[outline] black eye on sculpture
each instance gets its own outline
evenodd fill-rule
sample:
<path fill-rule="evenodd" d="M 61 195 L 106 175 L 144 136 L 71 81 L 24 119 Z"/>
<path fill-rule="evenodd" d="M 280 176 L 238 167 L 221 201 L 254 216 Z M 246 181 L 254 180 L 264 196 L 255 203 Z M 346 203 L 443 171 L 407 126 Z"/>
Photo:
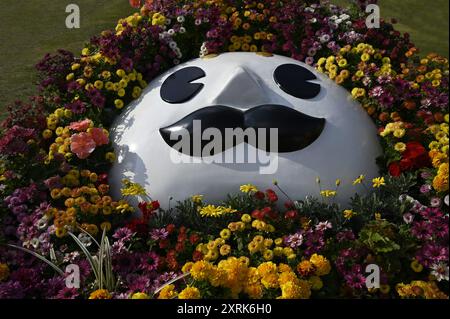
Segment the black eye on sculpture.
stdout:
<path fill-rule="evenodd" d="M 321 88 L 319 84 L 310 82 L 308 81 L 317 79 L 315 75 L 310 71 L 304 67 L 294 64 L 285 64 L 278 66 L 274 72 L 274 79 L 278 86 L 285 92 L 297 98 L 304 99 L 310 99 L 316 97 L 320 92 Z"/>
<path fill-rule="evenodd" d="M 169 76 L 164 82 L 161 87 L 160 94 L 161 98 L 166 102 L 174 104 L 175 103 L 182 103 L 187 101 L 194 97 L 203 87 L 203 83 L 190 83 L 205 76 L 205 72 L 201 68 L 197 67 L 187 67 L 177 71 Z"/>

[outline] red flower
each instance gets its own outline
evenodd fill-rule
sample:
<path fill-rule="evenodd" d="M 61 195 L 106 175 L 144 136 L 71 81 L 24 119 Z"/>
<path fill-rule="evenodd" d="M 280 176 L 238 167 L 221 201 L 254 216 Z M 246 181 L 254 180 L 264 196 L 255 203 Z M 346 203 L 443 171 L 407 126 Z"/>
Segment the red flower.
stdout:
<path fill-rule="evenodd" d="M 388 168 L 389 170 L 390 175 L 396 177 L 400 175 L 401 173 L 401 169 L 400 165 L 398 161 L 391 163 Z"/>
<path fill-rule="evenodd" d="M 141 0 L 129 0 L 130 5 L 134 8 L 139 8 L 141 5 Z"/>
<path fill-rule="evenodd" d="M 400 161 L 400 168 L 404 171 L 408 170 L 417 169 L 428 166 L 429 164 L 429 157 L 425 148 L 420 142 L 413 141 L 406 143 L 406 150 L 402 154 L 402 158 Z"/>
<path fill-rule="evenodd" d="M 189 238 L 190 243 L 193 245 L 197 243 L 200 239 L 200 236 L 198 234 L 194 233 L 195 234 L 191 234 Z"/>
<path fill-rule="evenodd" d="M 142 213 L 144 218 L 147 220 L 155 213 L 155 210 L 159 208 L 159 202 L 157 201 L 154 201 L 150 202 L 140 202 L 138 205 L 138 206 Z"/>
<path fill-rule="evenodd" d="M 265 194 L 263 192 L 259 191 L 258 191 L 254 194 L 255 198 L 256 198 L 260 200 L 263 200 L 265 198 Z"/>
<path fill-rule="evenodd" d="M 266 189 L 266 194 L 268 198 L 269 201 L 272 202 L 276 202 L 278 199 L 278 197 L 274 191 L 270 189 L 268 189 L 267 191 Z"/>
<path fill-rule="evenodd" d="M 176 252 L 181 252 L 185 249 L 185 245 L 183 241 L 179 242 L 178 242 L 175 247 Z"/>
<path fill-rule="evenodd" d="M 164 249 L 168 247 L 170 243 L 171 242 L 167 239 L 164 239 L 159 241 L 159 245 L 160 249 Z"/>
<path fill-rule="evenodd" d="M 136 233 L 141 236 L 145 235 L 148 231 L 148 225 L 146 220 L 142 218 L 138 219 L 135 219 L 130 222 L 127 226 L 131 231 Z"/>
<path fill-rule="evenodd" d="M 277 217 L 277 213 L 274 211 L 273 211 L 271 207 L 264 207 L 261 211 L 263 215 L 263 217 L 268 217 L 272 219 L 275 219 Z"/>
<path fill-rule="evenodd" d="M 297 211 L 293 210 L 290 210 L 286 212 L 285 215 L 285 219 L 294 219 L 296 218 L 298 214 Z"/>
<path fill-rule="evenodd" d="M 203 258 L 203 253 L 197 250 L 196 249 L 193 253 L 193 257 L 192 258 L 194 262 L 197 261 L 202 260 Z"/>
<path fill-rule="evenodd" d="M 285 202 L 284 205 L 286 209 L 289 209 L 294 207 L 294 203 L 291 201 L 289 200 Z"/>
<path fill-rule="evenodd" d="M 264 213 L 262 211 L 255 209 L 257 210 L 254 210 L 251 214 L 252 217 L 256 219 L 262 220 L 264 217 Z"/>
<path fill-rule="evenodd" d="M 166 230 L 167 230 L 169 234 L 173 233 L 176 227 L 174 224 L 170 224 L 166 226 Z"/>

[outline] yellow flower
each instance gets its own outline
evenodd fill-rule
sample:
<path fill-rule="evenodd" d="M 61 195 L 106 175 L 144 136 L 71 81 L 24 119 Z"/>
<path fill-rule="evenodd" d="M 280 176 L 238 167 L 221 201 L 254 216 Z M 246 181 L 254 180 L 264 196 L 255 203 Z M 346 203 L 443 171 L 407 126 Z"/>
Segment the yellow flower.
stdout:
<path fill-rule="evenodd" d="M 316 254 L 313 254 L 310 258 L 310 262 L 315 266 L 316 270 L 316 275 L 319 276 L 323 276 L 329 274 L 331 270 L 331 266 L 329 261 L 324 256 Z"/>
<path fill-rule="evenodd" d="M 405 134 L 406 130 L 405 132 L 405 129 L 396 129 L 395 131 L 394 129 L 393 135 L 397 138 L 402 138 Z"/>
<path fill-rule="evenodd" d="M 202 217 L 220 217 L 224 215 L 234 213 L 238 211 L 229 207 L 211 205 L 208 205 L 201 208 L 200 208 L 199 212 Z"/>
<path fill-rule="evenodd" d="M 404 152 L 406 149 L 406 144 L 402 142 L 399 142 L 395 144 L 394 149 L 399 152 Z"/>
<path fill-rule="evenodd" d="M 380 285 L 380 292 L 383 294 L 388 294 L 390 290 L 390 286 L 386 284 L 382 284 L 384 285 Z"/>
<path fill-rule="evenodd" d="M 200 260 L 202 261 L 198 261 L 193 264 L 190 270 L 191 276 L 196 280 L 206 280 L 210 274 L 213 267 L 212 264 L 206 261 Z"/>
<path fill-rule="evenodd" d="M 134 293 L 131 297 L 131 299 L 150 299 L 149 295 L 145 294 L 147 293 L 140 292 L 136 292 L 138 293 Z"/>
<path fill-rule="evenodd" d="M 324 197 L 332 197 L 336 196 L 337 192 L 333 190 L 324 190 L 320 192 L 320 195 Z"/>
<path fill-rule="evenodd" d="M 340 67 L 342 68 L 347 66 L 347 60 L 345 59 L 340 59 L 338 62 L 339 67 Z"/>
<path fill-rule="evenodd" d="M 297 266 L 297 270 L 299 274 L 305 277 L 306 277 L 312 274 L 315 270 L 315 268 L 313 264 L 308 260 L 302 260 Z"/>
<path fill-rule="evenodd" d="M 114 102 L 116 108 L 118 109 L 122 109 L 124 106 L 124 102 L 120 99 L 116 99 Z"/>
<path fill-rule="evenodd" d="M 346 209 L 348 210 L 344 210 L 343 214 L 344 218 L 348 220 L 352 218 L 354 216 L 358 214 L 353 211 L 354 210 Z"/>
<path fill-rule="evenodd" d="M 361 175 L 353 181 L 353 185 L 355 185 L 360 184 L 364 181 L 365 177 L 364 175 Z"/>
<path fill-rule="evenodd" d="M 178 298 L 181 299 L 200 299 L 201 295 L 199 289 L 195 287 L 189 286 L 186 287 L 186 288 L 179 293 Z"/>
<path fill-rule="evenodd" d="M 221 246 L 219 251 L 222 256 L 224 256 L 228 255 L 231 251 L 231 246 L 226 244 Z"/>
<path fill-rule="evenodd" d="M 274 255 L 273 251 L 269 249 L 268 249 L 266 250 L 265 250 L 263 254 L 263 258 L 268 261 L 272 260 Z"/>
<path fill-rule="evenodd" d="M 99 289 L 94 291 L 90 294 L 89 299 L 111 299 L 112 297 L 108 290 L 104 289 Z"/>
<path fill-rule="evenodd" d="M 311 292 L 310 284 L 306 281 L 304 280 L 300 280 L 296 283 L 292 282 L 288 282 L 280 286 L 282 294 L 279 298 L 282 299 L 306 299 L 310 298 Z"/>
<path fill-rule="evenodd" d="M 159 293 L 158 299 L 172 299 L 176 297 L 177 296 L 177 292 L 175 290 L 175 286 L 171 284 L 162 288 L 160 292 Z"/>
<path fill-rule="evenodd" d="M 320 277 L 318 276 L 311 276 L 308 280 L 311 285 L 311 289 L 314 290 L 319 290 L 323 287 L 323 283 Z"/>
<path fill-rule="evenodd" d="M 146 191 L 145 190 L 142 186 L 137 183 L 134 183 L 126 179 L 125 179 L 122 181 L 125 187 L 122 188 L 121 191 L 122 196 L 133 196 L 146 195 Z"/>
<path fill-rule="evenodd" d="M 384 177 L 379 177 L 372 179 L 373 186 L 374 188 L 378 188 L 385 185 L 385 181 Z"/>
<path fill-rule="evenodd" d="M 254 185 L 250 184 L 244 184 L 246 185 L 241 185 L 240 187 L 240 191 L 244 193 L 254 193 L 258 191 L 258 190 Z"/>
<path fill-rule="evenodd" d="M 220 233 L 221 238 L 225 239 L 225 240 L 230 238 L 231 234 L 231 231 L 228 229 L 223 229 Z"/>
<path fill-rule="evenodd" d="M 250 215 L 248 214 L 243 214 L 241 218 L 241 221 L 245 223 L 250 223 L 252 220 Z"/>
<path fill-rule="evenodd" d="M 415 258 L 411 263 L 410 265 L 412 270 L 415 272 L 419 273 L 420 272 L 423 270 L 423 267 Z"/>
<path fill-rule="evenodd" d="M 8 265 L 4 263 L 0 263 L 0 282 L 5 281 L 7 279 L 8 279 L 10 272 Z"/>
<path fill-rule="evenodd" d="M 201 203 L 203 199 L 203 195 L 195 195 L 191 196 L 192 203 L 193 202 L 197 204 L 201 204 Z"/>
<path fill-rule="evenodd" d="M 364 62 L 368 61 L 370 59 L 370 55 L 367 53 L 363 53 L 361 56 L 361 60 Z"/>

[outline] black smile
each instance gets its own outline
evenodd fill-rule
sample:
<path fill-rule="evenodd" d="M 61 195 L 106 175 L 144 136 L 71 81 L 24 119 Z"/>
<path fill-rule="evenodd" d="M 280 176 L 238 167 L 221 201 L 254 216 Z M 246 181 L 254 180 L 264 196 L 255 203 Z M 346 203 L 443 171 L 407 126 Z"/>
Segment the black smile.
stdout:
<path fill-rule="evenodd" d="M 193 136 L 202 136 L 194 134 L 194 120 L 201 120 L 201 133 L 208 128 L 215 128 L 219 130 L 223 139 L 221 152 L 222 152 L 241 143 L 235 140 L 232 145 L 226 145 L 225 140 L 225 129 L 230 129 L 240 128 L 244 130 L 248 128 L 253 128 L 256 132 L 256 142 L 246 139 L 243 141 L 256 147 L 267 151 L 271 150 L 269 129 L 274 128 L 278 129 L 278 140 L 277 153 L 283 153 L 292 152 L 300 150 L 313 143 L 321 134 L 325 125 L 325 119 L 312 117 L 288 107 L 277 105 L 268 104 L 254 107 L 244 112 L 231 107 L 219 105 L 206 107 L 198 110 L 188 115 L 179 121 L 169 126 L 160 129 L 160 133 L 167 144 L 172 147 L 182 139 L 181 134 L 178 139 L 171 139 L 171 133 L 188 132 L 190 136 L 191 148 L 187 151 L 182 149 L 181 152 L 187 155 L 194 156 L 201 156 L 201 150 L 194 150 L 193 143 Z M 258 129 L 266 129 L 265 139 L 265 143 L 258 143 Z M 201 149 L 211 141 L 201 139 Z M 259 144 L 265 145 L 262 148 Z"/>

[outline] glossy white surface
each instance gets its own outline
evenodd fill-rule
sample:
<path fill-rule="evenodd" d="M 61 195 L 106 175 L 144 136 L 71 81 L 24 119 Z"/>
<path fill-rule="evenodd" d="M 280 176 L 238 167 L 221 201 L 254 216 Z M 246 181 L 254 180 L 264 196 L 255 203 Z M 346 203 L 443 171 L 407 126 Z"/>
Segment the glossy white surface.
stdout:
<path fill-rule="evenodd" d="M 160 201 L 162 207 L 167 208 L 170 196 L 174 198 L 171 204 L 195 194 L 203 194 L 207 202 L 216 203 L 226 198 L 226 193 L 237 193 L 241 184 L 252 183 L 262 190 L 273 187 L 272 181 L 277 180 L 280 186 L 294 199 L 303 199 L 306 195 L 319 196 L 319 188 L 315 181 L 320 176 L 322 189 L 334 189 L 337 177 L 342 181 L 336 201 L 345 204 L 355 192 L 364 192 L 364 187 L 352 185 L 352 180 L 361 174 L 365 174 L 368 180 L 379 175 L 375 159 L 381 152 L 375 125 L 360 105 L 352 100 L 348 92 L 311 67 L 292 59 L 281 56 L 264 57 L 253 53 L 226 53 L 210 59 L 196 59 L 175 67 L 150 83 L 140 98 L 129 105 L 113 126 L 112 135 L 117 155 L 117 161 L 110 172 L 114 195 L 119 195 L 122 177 L 144 185 L 152 198 Z M 198 109 L 219 104 L 244 110 L 258 105 L 271 103 L 291 107 L 308 115 L 326 119 L 324 130 L 317 140 L 304 149 L 295 152 L 278 154 L 278 168 L 275 174 L 259 174 L 260 163 L 222 164 L 191 163 L 185 164 L 172 163 L 170 156 L 171 149 L 160 136 L 159 129 L 172 124 Z M 298 99 L 282 91 L 274 81 L 273 73 L 278 65 L 292 63 L 304 66 L 316 74 L 317 78 L 314 82 L 321 84 L 321 92 L 317 97 L 307 100 Z M 194 82 L 203 83 L 204 87 L 193 99 L 181 104 L 168 104 L 161 99 L 159 90 L 162 83 L 172 72 L 187 66 L 197 66 L 205 70 L 206 76 Z M 245 151 L 247 147 L 240 147 L 239 152 Z M 234 148 L 225 152 L 235 152 Z"/>

